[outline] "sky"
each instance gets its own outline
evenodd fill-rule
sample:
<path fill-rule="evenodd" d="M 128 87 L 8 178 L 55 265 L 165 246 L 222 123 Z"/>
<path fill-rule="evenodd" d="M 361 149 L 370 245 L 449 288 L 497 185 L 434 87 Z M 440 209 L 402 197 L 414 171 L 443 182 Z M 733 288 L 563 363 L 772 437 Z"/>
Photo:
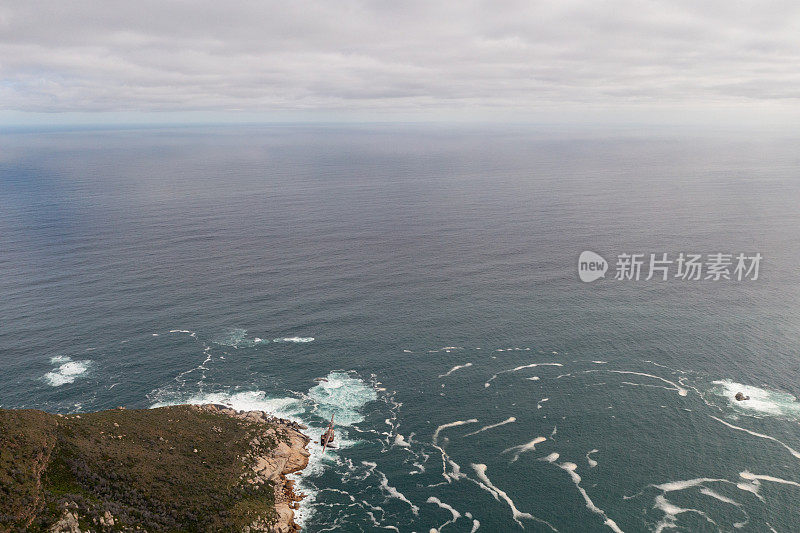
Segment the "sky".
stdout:
<path fill-rule="evenodd" d="M 0 123 L 206 122 L 313 121 L 510 121 L 578 122 L 587 121 L 796 123 L 800 116 L 800 2 L 734 0 L 676 1 L 574 0 L 540 1 L 255 0 L 135 1 L 97 0 L 0 0 Z"/>

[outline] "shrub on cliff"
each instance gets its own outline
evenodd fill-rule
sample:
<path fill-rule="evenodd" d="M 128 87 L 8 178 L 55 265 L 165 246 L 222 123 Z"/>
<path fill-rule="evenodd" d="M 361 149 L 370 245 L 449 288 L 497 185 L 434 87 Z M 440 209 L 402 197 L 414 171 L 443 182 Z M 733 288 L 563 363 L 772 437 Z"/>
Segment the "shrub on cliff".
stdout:
<path fill-rule="evenodd" d="M 274 519 L 274 492 L 271 484 L 252 484 L 246 481 L 250 473 L 247 459 L 255 437 L 262 452 L 276 447 L 275 438 L 267 434 L 267 426 L 188 406 L 176 406 L 149 410 L 116 410 L 62 417 L 35 411 L 0 411 L 0 530 L 46 530 L 60 518 L 65 508 L 73 509 L 85 528 L 122 530 L 136 525 L 151 531 L 238 531 L 257 518 Z M 108 511 L 114 518 L 114 526 L 108 526 L 102 519 Z"/>

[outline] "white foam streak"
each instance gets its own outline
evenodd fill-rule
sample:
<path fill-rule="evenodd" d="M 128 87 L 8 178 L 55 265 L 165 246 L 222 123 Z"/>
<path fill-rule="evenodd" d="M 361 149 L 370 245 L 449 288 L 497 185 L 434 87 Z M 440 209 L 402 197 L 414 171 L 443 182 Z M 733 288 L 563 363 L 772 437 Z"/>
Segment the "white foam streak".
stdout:
<path fill-rule="evenodd" d="M 461 369 L 470 367 L 474 364 L 470 362 L 467 363 L 462 365 L 457 365 L 453 367 L 447 372 L 438 376 L 441 378 L 449 376 L 454 372 Z"/>
<path fill-rule="evenodd" d="M 710 523 L 716 526 L 716 523 L 707 515 L 703 512 L 695 509 L 685 509 L 673 504 L 666 499 L 664 495 L 659 495 L 656 498 L 654 507 L 662 511 L 665 515 L 663 519 L 658 523 L 655 529 L 655 533 L 660 533 L 665 529 L 672 529 L 676 528 L 676 520 L 678 515 L 687 512 L 692 512 L 704 517 Z"/>
<path fill-rule="evenodd" d="M 714 482 L 728 482 L 724 479 L 706 478 L 696 478 L 688 480 L 682 480 L 669 482 L 657 485 L 653 485 L 653 487 L 666 493 L 669 492 L 679 491 L 698 486 L 700 486 L 705 483 Z"/>
<path fill-rule="evenodd" d="M 743 491 L 749 492 L 759 498 L 762 502 L 766 500 L 759 494 L 760 486 L 760 482 L 756 479 L 755 479 L 748 483 L 741 482 L 736 484 L 737 488 Z"/>
<path fill-rule="evenodd" d="M 628 371 L 614 370 L 608 370 L 607 372 L 622 374 L 639 375 L 637 376 L 647 377 L 659 380 L 666 383 L 670 385 L 677 391 L 680 396 L 687 396 L 688 392 L 687 390 L 674 382 L 658 376 L 641 372 Z"/>
<path fill-rule="evenodd" d="M 550 400 L 548 399 L 550 398 L 544 398 L 537 402 L 537 409 L 542 409 L 542 404 Z"/>
<path fill-rule="evenodd" d="M 725 503 L 731 504 L 737 506 L 741 506 L 738 502 L 722 495 L 711 489 L 707 487 L 702 487 L 699 491 L 703 494 L 709 496 Z"/>
<path fill-rule="evenodd" d="M 512 369 L 502 371 L 495 374 L 486 382 L 485 382 L 484 386 L 488 388 L 491 382 L 496 379 L 499 375 L 507 373 L 513 373 L 525 369 L 529 368 L 533 368 L 541 366 L 554 366 L 561 367 L 564 365 L 560 363 L 530 363 L 532 364 L 523 365 L 516 367 Z"/>
<path fill-rule="evenodd" d="M 381 490 L 385 492 L 388 497 L 394 498 L 407 503 L 410 507 L 414 515 L 419 515 L 419 508 L 415 505 L 403 494 L 394 487 L 389 484 L 388 479 L 384 473 L 377 470 L 375 470 L 375 463 L 369 463 L 365 462 L 364 464 L 372 467 L 372 468 L 381 478 L 380 486 Z"/>
<path fill-rule="evenodd" d="M 427 503 L 431 503 L 435 504 L 444 509 L 452 513 L 452 521 L 454 521 L 461 517 L 461 513 L 455 509 L 451 506 L 443 502 L 439 499 L 432 496 L 427 499 Z"/>
<path fill-rule="evenodd" d="M 518 460 L 520 455 L 525 452 L 534 451 L 536 445 L 547 440 L 545 437 L 538 436 L 529 442 L 524 444 L 511 447 L 506 449 L 501 452 L 503 454 L 511 452 L 514 452 L 514 455 L 510 463 L 514 463 Z"/>
<path fill-rule="evenodd" d="M 516 422 L 516 417 L 512 416 L 503 421 L 498 423 L 485 426 L 476 431 L 469 433 L 465 434 L 464 437 L 475 435 L 482 432 L 502 426 L 511 423 Z"/>
<path fill-rule="evenodd" d="M 586 454 L 586 458 L 588 463 L 591 468 L 593 468 L 597 466 L 598 462 L 590 457 L 591 454 L 596 453 L 600 450 L 594 449 L 592 450 Z"/>
<path fill-rule="evenodd" d="M 498 501 L 502 500 L 506 502 L 511 510 L 513 519 L 522 527 L 521 518 L 529 519 L 539 521 L 547 525 L 554 531 L 557 531 L 552 525 L 527 513 L 519 511 L 511 498 L 503 491 L 494 485 L 492 483 L 486 474 L 487 466 L 484 464 L 471 464 L 472 467 L 480 481 L 479 486 L 491 493 Z"/>
<path fill-rule="evenodd" d="M 296 336 L 294 337 L 289 337 L 279 338 L 273 339 L 273 342 L 282 343 L 309 343 L 314 341 L 316 339 L 313 337 L 300 337 Z M 256 342 L 260 341 L 262 339 L 256 339 Z"/>
<path fill-rule="evenodd" d="M 581 478 L 577 473 L 577 464 L 570 462 L 565 462 L 557 466 L 568 472 L 573 482 L 585 501 L 588 509 L 593 512 L 601 516 L 604 520 L 604 524 L 616 533 L 623 533 L 616 523 L 601 509 L 596 506 L 588 495 L 588 493 L 580 486 Z"/>
<path fill-rule="evenodd" d="M 437 427 L 433 434 L 432 439 L 434 445 L 438 444 L 438 438 L 441 431 L 448 428 L 455 427 L 467 424 L 476 423 L 479 421 L 476 419 L 470 419 L 468 420 L 456 421 L 449 423 L 444 424 Z"/>
<path fill-rule="evenodd" d="M 438 533 L 446 526 L 458 520 L 462 516 L 461 513 L 448 504 L 444 503 L 438 498 L 431 496 L 425 502 L 435 504 L 441 508 L 451 512 L 452 518 L 437 528 L 431 528 L 430 533 Z"/>
<path fill-rule="evenodd" d="M 800 453 L 781 441 L 771 436 L 755 432 L 729 423 L 714 416 L 708 415 L 713 419 L 727 426 L 732 429 L 736 429 L 757 437 L 773 441 L 780 444 L 785 448 L 796 458 L 800 459 Z"/>
<path fill-rule="evenodd" d="M 761 475 L 753 474 L 748 471 L 740 472 L 740 477 L 747 480 L 751 481 L 755 481 L 759 480 L 764 481 L 768 481 L 798 487 L 800 487 L 800 483 L 793 481 L 767 475 Z"/>

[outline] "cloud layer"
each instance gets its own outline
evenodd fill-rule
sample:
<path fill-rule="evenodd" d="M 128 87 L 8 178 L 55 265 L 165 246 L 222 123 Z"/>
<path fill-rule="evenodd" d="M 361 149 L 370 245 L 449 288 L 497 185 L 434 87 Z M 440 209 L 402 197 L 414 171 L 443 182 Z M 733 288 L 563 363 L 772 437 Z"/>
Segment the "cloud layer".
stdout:
<path fill-rule="evenodd" d="M 526 111 L 564 106 L 606 107 L 735 106 L 761 105 L 796 106 L 800 97 L 800 6 L 797 2 L 711 1 L 642 2 L 638 1 L 422 1 L 398 2 L 385 0 L 297 1 L 141 1 L 77 0 L 73 2 L 1 0 L 0 5 L 0 109 L 41 112 L 132 111 L 383 111 L 416 113 L 473 110 Z"/>

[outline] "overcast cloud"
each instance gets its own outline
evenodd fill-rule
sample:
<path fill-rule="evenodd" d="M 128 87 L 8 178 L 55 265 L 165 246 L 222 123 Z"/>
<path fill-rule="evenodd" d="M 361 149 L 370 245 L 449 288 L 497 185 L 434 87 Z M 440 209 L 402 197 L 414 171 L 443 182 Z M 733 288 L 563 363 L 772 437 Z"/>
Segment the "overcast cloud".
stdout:
<path fill-rule="evenodd" d="M 0 1 L 0 109 L 31 112 L 233 111 L 270 112 L 406 113 L 417 117 L 426 113 L 527 113 L 557 109 L 686 109 L 743 108 L 796 109 L 800 103 L 800 6 L 799 2 L 713 1 L 640 2 L 626 1 L 467 1 L 419 2 L 342 0 L 336 1 L 108 1 Z"/>

